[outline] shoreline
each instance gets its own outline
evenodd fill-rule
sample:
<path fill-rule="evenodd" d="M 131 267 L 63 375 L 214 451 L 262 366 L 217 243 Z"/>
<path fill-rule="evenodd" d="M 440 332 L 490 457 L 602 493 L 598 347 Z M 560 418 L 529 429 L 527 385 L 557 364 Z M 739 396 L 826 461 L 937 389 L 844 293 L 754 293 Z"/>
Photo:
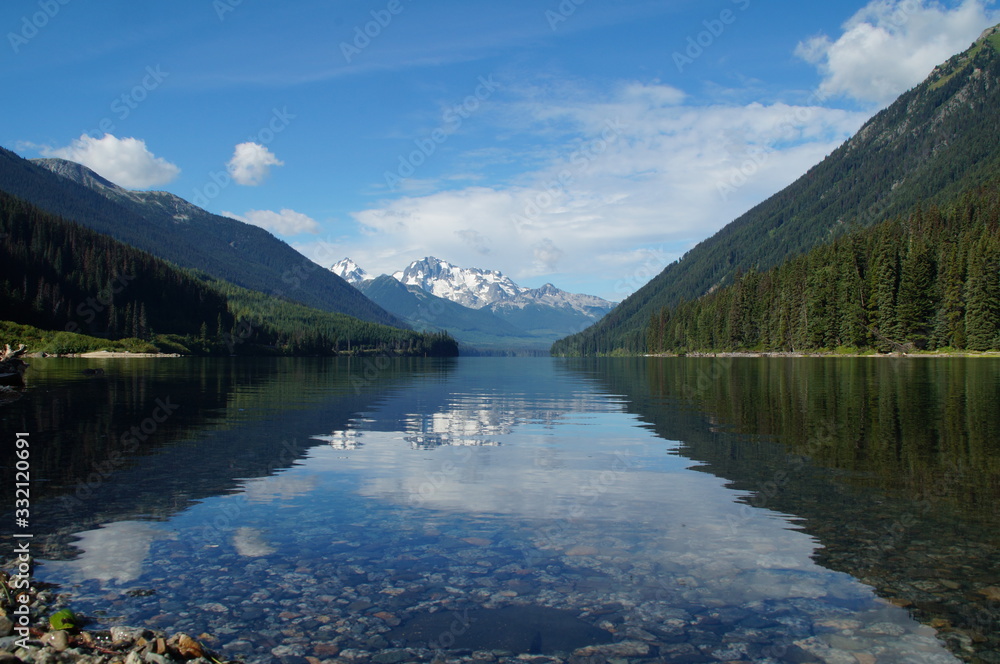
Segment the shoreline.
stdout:
<path fill-rule="evenodd" d="M 70 354 L 54 356 L 51 355 L 47 357 L 61 357 L 84 358 L 92 359 L 99 358 L 177 358 L 183 356 L 176 353 L 137 353 L 126 351 L 103 351 L 93 351 L 77 354 Z"/>
<path fill-rule="evenodd" d="M 196 638 L 182 632 L 172 634 L 144 627 L 116 626 L 105 629 L 91 629 L 86 626 L 93 620 L 84 616 L 77 616 L 68 610 L 71 593 L 47 584 L 32 585 L 24 590 L 15 582 L 18 577 L 6 571 L 17 567 L 9 563 L 0 572 L 0 584 L 4 591 L 0 597 L 1 614 L 0 621 L 0 662 L 7 664 L 26 664 L 44 662 L 59 664 L 78 662 L 82 664 L 236 664 L 241 661 L 231 659 L 205 645 L 205 634 Z M 10 598 L 21 594 L 28 595 L 27 612 L 23 616 L 15 610 Z"/>
<path fill-rule="evenodd" d="M 849 353 L 829 352 L 763 351 L 722 351 L 716 352 L 698 351 L 680 354 L 676 353 L 650 353 L 625 357 L 664 358 L 884 358 L 891 359 L 916 358 L 1000 358 L 1000 351 L 985 351 L 923 352 L 905 353 L 901 352 L 883 353 L 874 352 L 870 353 L 854 352 Z M 26 357 L 41 358 L 125 359 L 131 358 L 150 359 L 195 357 L 176 353 L 137 353 L 126 351 L 107 351 L 103 350 L 83 353 L 53 354 L 35 354 Z M 311 355 L 286 357 L 317 357 Z"/>
<path fill-rule="evenodd" d="M 176 353 L 138 353 L 126 351 L 110 351 L 103 350 L 99 351 L 90 351 L 83 353 L 69 353 L 61 354 L 40 352 L 24 356 L 34 359 L 48 359 L 77 358 L 92 359 L 113 358 L 117 359 L 126 358 L 172 358 L 189 357 Z"/>
<path fill-rule="evenodd" d="M 640 357 L 653 358 L 825 358 L 885 358 L 890 359 L 919 358 L 1000 358 L 1000 351 L 986 351 L 978 352 L 972 351 L 897 353 L 859 353 L 814 352 L 768 351 L 721 351 L 719 352 L 693 352 L 682 354 L 665 353 L 645 354 Z"/>

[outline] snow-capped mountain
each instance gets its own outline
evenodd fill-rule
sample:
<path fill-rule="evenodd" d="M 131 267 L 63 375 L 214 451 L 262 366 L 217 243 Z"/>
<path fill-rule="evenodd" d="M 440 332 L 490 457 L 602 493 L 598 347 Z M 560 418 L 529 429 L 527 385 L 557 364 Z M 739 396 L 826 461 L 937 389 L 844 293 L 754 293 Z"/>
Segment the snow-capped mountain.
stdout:
<path fill-rule="evenodd" d="M 428 257 L 419 261 L 415 261 L 402 271 L 394 273 L 393 277 L 405 285 L 418 287 L 430 293 L 474 309 L 479 309 L 494 303 L 514 298 L 526 290 L 520 287 L 500 272 L 475 268 L 460 268 L 448 262 L 432 257 Z"/>
<path fill-rule="evenodd" d="M 593 295 L 569 293 L 558 288 L 550 283 L 547 283 L 538 289 L 523 289 L 521 293 L 512 300 L 499 303 L 504 305 L 521 307 L 529 303 L 559 307 L 566 307 L 582 313 L 598 316 L 602 316 L 614 307 L 615 303 Z"/>
<path fill-rule="evenodd" d="M 418 329 L 437 328 L 446 329 L 460 341 L 482 348 L 510 346 L 547 348 L 552 341 L 589 326 L 609 312 L 616 304 L 595 296 L 569 293 L 550 284 L 534 289 L 522 287 L 499 271 L 476 268 L 462 268 L 433 257 L 426 257 L 391 275 L 405 290 L 388 288 L 385 275 L 376 279 L 347 257 L 330 268 L 381 306 L 401 317 Z M 429 304 L 428 297 L 449 301 L 451 308 Z"/>
<path fill-rule="evenodd" d="M 492 308 L 521 308 L 534 304 L 571 309 L 587 315 L 601 317 L 616 305 L 597 296 L 568 293 L 548 283 L 537 289 L 523 288 L 499 271 L 476 268 L 461 268 L 446 261 L 431 257 L 426 258 L 413 262 L 403 270 L 391 274 L 395 279 L 406 286 L 414 286 L 429 293 L 473 309 Z M 330 268 L 334 272 L 352 284 L 375 279 L 350 258 L 345 258 Z"/>
<path fill-rule="evenodd" d="M 356 285 L 364 281 L 369 281 L 375 278 L 359 266 L 349 258 L 345 258 L 331 267 L 330 270 L 352 285 Z"/>

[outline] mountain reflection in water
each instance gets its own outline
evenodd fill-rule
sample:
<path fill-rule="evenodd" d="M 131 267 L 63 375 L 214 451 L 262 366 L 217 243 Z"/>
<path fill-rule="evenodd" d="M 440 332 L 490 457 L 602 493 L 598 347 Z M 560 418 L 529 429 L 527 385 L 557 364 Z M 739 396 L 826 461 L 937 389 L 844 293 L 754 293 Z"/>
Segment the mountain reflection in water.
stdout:
<path fill-rule="evenodd" d="M 856 661 L 943 662 L 994 658 L 996 644 L 997 532 L 997 363 L 912 360 L 720 360 L 702 359 L 572 360 L 467 358 L 389 362 L 376 372 L 342 360 L 188 360 L 110 365 L 102 383 L 80 381 L 63 363 L 43 364 L 31 396 L 0 412 L 5 427 L 29 431 L 47 446 L 39 462 L 40 541 L 46 546 L 38 577 L 65 585 L 77 609 L 107 624 L 130 623 L 212 636 L 212 647 L 250 662 L 344 652 L 360 661 L 373 656 L 430 661 L 427 632 L 435 614 L 504 615 L 508 625 L 528 622 L 531 615 L 574 616 L 615 643 L 602 645 L 569 638 L 555 655 L 643 661 Z M 112 467 L 87 499 L 76 482 L 121 447 L 121 433 L 167 394 L 181 407 L 138 451 Z M 498 630 L 460 646 L 474 650 L 502 642 Z M 547 629 L 553 633 L 579 625 L 554 619 Z"/>

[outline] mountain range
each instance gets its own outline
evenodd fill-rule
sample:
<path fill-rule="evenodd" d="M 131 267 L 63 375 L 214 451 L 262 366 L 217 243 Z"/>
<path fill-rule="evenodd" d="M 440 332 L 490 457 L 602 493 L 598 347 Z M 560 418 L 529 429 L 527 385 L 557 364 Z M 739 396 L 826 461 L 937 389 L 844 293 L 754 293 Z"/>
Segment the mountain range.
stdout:
<path fill-rule="evenodd" d="M 187 270 L 229 300 L 227 315 L 237 320 L 280 312 L 280 320 L 266 343 L 280 343 L 283 348 L 322 348 L 326 339 L 342 350 L 360 347 L 362 337 L 398 346 L 402 336 L 368 327 L 363 334 L 356 325 L 312 314 L 308 311 L 345 315 L 366 323 L 431 332 L 454 331 L 467 350 L 546 352 L 554 340 L 590 326 L 615 305 L 595 296 L 569 294 L 549 284 L 537 289 L 522 288 L 497 271 L 461 268 L 433 258 L 416 261 L 394 277 L 372 278 L 353 263 L 334 270 L 323 269 L 265 230 L 238 220 L 213 214 L 168 192 L 127 190 L 80 164 L 62 159 L 25 159 L 0 147 L 0 191 L 63 220 L 73 222 Z M 51 308 L 68 306 L 60 298 L 67 285 L 47 275 L 47 290 L 17 304 L 23 308 L 44 300 Z M 136 320 L 101 319 L 100 327 L 88 329 L 89 334 L 114 336 L 116 331 L 148 329 Z M 292 330 L 296 321 L 322 321 L 323 330 Z M 232 336 L 229 322 L 211 321 L 207 328 Z M 39 311 L 28 318 L 52 322 Z M 296 309 L 274 303 L 275 299 L 303 308 Z M 148 327 L 163 333 L 163 324 Z M 141 302 L 136 300 L 134 310 L 139 313 Z M 341 274 L 358 286 L 352 288 Z"/>
<path fill-rule="evenodd" d="M 647 331 L 652 318 L 735 282 L 740 275 L 753 270 L 762 272 L 855 230 L 910 213 L 920 204 L 948 205 L 963 193 L 988 183 L 1000 170 L 1000 31 L 999 26 L 986 30 L 969 49 L 935 68 L 927 79 L 870 119 L 854 136 L 791 185 L 762 202 L 686 253 L 589 329 L 556 342 L 551 350 L 557 355 L 635 354 L 647 352 Z"/>
<path fill-rule="evenodd" d="M 67 220 L 72 221 L 166 260 L 182 268 L 194 269 L 212 277 L 248 289 L 272 295 L 323 311 L 344 314 L 370 322 L 405 328 L 404 323 L 370 301 L 336 275 L 323 269 L 265 230 L 244 222 L 210 213 L 169 192 L 133 191 L 120 187 L 80 164 L 60 159 L 27 160 L 0 147 L 0 190 Z"/>
<path fill-rule="evenodd" d="M 315 309 L 187 270 L 81 225 L 60 218 L 0 190 L 0 321 L 0 334 L 7 343 L 28 345 L 35 352 L 62 354 L 111 349 L 145 353 L 172 352 L 187 355 L 363 355 L 452 356 L 458 353 L 458 344 L 444 333 L 429 334 L 368 322 L 342 314 Z"/>
<path fill-rule="evenodd" d="M 404 320 L 417 330 L 444 329 L 464 344 L 486 350 L 512 349 L 540 350 L 566 334 L 583 329 L 597 321 L 614 308 L 615 304 L 596 296 L 568 293 L 548 283 L 535 289 L 520 286 L 501 272 L 477 268 L 463 268 L 433 257 L 426 257 L 391 275 L 372 276 L 348 257 L 331 267 L 332 271 L 346 280 L 383 308 Z"/>
<path fill-rule="evenodd" d="M 163 259 L 227 294 L 232 316 L 234 297 L 259 313 L 269 298 L 374 324 L 450 332 L 468 348 L 550 350 L 558 355 L 633 354 L 648 352 L 651 335 L 661 348 L 690 347 L 686 339 L 718 339 L 704 330 L 726 331 L 737 346 L 745 341 L 754 314 L 746 293 L 768 277 L 767 271 L 839 240 L 855 254 L 836 257 L 841 276 L 852 267 L 859 284 L 883 278 L 877 315 L 863 288 L 849 327 L 858 344 L 876 337 L 883 347 L 905 346 L 902 332 L 922 335 L 914 345 L 947 343 L 963 338 L 953 318 L 962 315 L 962 301 L 982 302 L 984 327 L 964 333 L 981 347 L 992 347 L 994 310 L 1000 313 L 1000 295 L 994 296 L 994 253 L 992 237 L 978 237 L 976 247 L 952 252 L 948 238 L 916 239 L 922 255 L 912 254 L 913 248 L 880 242 L 869 254 L 855 233 L 894 219 L 913 219 L 911 226 L 939 234 L 955 232 L 981 212 L 961 209 L 962 204 L 987 209 L 1000 167 L 1000 26 L 987 30 L 970 48 L 934 69 L 926 80 L 869 120 L 858 133 L 788 187 L 759 204 L 699 244 L 619 305 L 592 296 L 567 293 L 549 284 L 536 289 L 523 288 L 498 271 L 459 267 L 429 256 L 398 272 L 373 278 L 347 259 L 330 270 L 323 269 L 265 230 L 237 220 L 210 213 L 170 193 L 125 190 L 80 164 L 58 159 L 27 160 L 0 147 L 0 190 L 17 199 L 4 204 L 15 211 L 20 201 Z M 937 322 L 898 313 L 907 272 L 915 266 L 934 284 L 934 271 L 948 268 L 949 307 Z M 788 338 L 823 337 L 823 344 L 842 343 L 843 320 L 833 320 L 822 334 L 792 318 L 818 311 L 819 289 L 830 284 L 814 277 L 799 284 L 793 270 L 783 283 L 793 290 L 811 288 L 800 310 L 772 309 L 774 316 L 800 331 Z M 727 292 L 707 309 L 689 309 L 683 336 L 671 320 L 674 310 L 709 294 Z M 907 306 L 917 301 L 922 312 L 936 311 L 940 296 L 930 285 L 916 301 L 909 292 Z M 60 301 L 59 264 L 51 264 L 57 279 L 34 299 L 56 306 Z M 130 321 L 107 320 L 107 327 L 142 329 L 139 300 Z M 352 334 L 339 338 L 331 321 L 328 333 L 348 348 L 355 347 Z M 935 210 L 945 222 L 923 221 L 920 209 Z M 283 321 L 308 320 L 313 314 L 289 311 Z M 827 300 L 857 304 L 855 295 L 841 293 Z M 809 264 L 817 271 L 831 269 L 820 255 Z M 274 341 L 289 337 L 275 328 Z M 51 247 L 62 246 L 54 234 Z M 838 287 L 851 281 L 837 277 Z M 388 338 L 379 330 L 371 338 Z"/>

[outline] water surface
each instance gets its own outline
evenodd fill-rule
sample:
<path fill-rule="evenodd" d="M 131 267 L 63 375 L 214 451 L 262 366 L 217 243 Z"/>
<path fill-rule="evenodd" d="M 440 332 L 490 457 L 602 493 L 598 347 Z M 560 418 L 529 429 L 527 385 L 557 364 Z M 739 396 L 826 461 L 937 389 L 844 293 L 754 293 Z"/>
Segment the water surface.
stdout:
<path fill-rule="evenodd" d="M 597 660 L 618 655 L 637 661 L 902 662 L 998 661 L 1000 417 L 1000 363 L 990 360 L 866 359 L 696 359 L 582 360 L 465 358 L 454 360 L 106 360 L 104 377 L 84 377 L 85 360 L 35 360 L 30 395 L 0 412 L 3 430 L 31 431 L 37 499 L 32 507 L 39 577 L 72 592 L 73 607 L 104 624 L 139 624 L 203 636 L 214 648 L 254 663 L 314 657 L 427 659 L 437 650 L 532 652 L 565 659 L 575 648 Z"/>

